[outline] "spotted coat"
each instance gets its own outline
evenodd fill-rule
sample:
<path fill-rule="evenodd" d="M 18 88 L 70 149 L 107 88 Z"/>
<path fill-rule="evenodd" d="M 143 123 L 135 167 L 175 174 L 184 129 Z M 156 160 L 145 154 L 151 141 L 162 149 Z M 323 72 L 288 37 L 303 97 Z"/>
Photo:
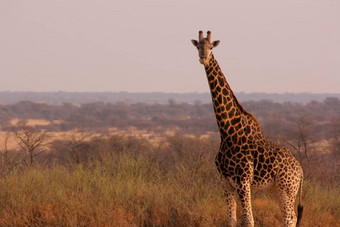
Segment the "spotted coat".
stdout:
<path fill-rule="evenodd" d="M 300 188 L 300 201 L 303 176 L 303 171 L 300 164 L 286 147 L 276 144 L 265 138 L 259 124 L 252 114 L 246 111 L 238 101 L 225 78 L 211 50 L 218 45 L 219 41 L 211 42 L 211 34 L 209 31 L 207 38 L 203 38 L 201 30 L 199 36 L 199 41 L 192 40 L 192 43 L 198 48 L 199 52 L 200 61 L 204 66 L 210 89 L 214 109 L 221 139 L 220 148 L 215 160 L 216 165 L 218 170 L 221 175 L 228 206 L 229 226 L 236 226 L 236 204 L 235 199 L 239 199 L 241 203 L 243 212 L 242 219 L 242 226 L 254 226 L 254 223 L 251 206 L 251 192 L 263 189 L 268 188 L 275 192 L 280 202 L 283 213 L 284 219 L 283 223 L 285 227 L 298 226 L 302 215 L 302 207 L 299 202 L 297 219 L 294 209 L 296 196 Z"/>

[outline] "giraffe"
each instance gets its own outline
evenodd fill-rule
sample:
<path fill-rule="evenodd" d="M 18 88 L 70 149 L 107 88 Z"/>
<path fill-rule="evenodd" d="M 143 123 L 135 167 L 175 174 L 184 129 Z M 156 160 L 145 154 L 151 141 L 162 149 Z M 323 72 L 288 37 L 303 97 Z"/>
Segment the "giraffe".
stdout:
<path fill-rule="evenodd" d="M 302 215 L 303 208 L 301 204 L 301 200 L 303 176 L 303 171 L 300 164 L 286 147 L 273 143 L 265 138 L 257 121 L 253 116 L 243 108 L 236 98 L 212 53 L 212 49 L 218 45 L 220 41 L 211 41 L 211 32 L 207 31 L 207 36 L 205 39 L 202 31 L 199 31 L 199 40 L 191 40 L 194 46 L 197 47 L 199 54 L 199 60 L 204 66 L 210 89 L 215 114 L 221 141 L 219 151 L 215 159 L 215 163 L 220 174 L 227 202 L 228 210 L 228 226 L 236 226 L 237 222 L 236 217 L 236 201 L 239 200 L 242 206 L 241 226 L 254 226 L 254 222 L 251 205 L 251 193 L 258 190 L 267 189 L 274 191 L 278 198 L 283 214 L 284 221 L 283 222 L 285 227 L 299 226 Z M 298 210 L 298 217 L 294 212 L 296 194 L 300 191 Z"/>

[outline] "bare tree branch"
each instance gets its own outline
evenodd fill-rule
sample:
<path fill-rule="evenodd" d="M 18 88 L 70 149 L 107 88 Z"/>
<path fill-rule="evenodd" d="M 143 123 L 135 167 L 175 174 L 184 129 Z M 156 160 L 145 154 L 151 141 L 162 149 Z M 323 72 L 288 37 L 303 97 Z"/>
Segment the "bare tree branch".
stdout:
<path fill-rule="evenodd" d="M 19 127 L 20 128 L 13 129 L 13 132 L 18 145 L 20 146 L 23 151 L 29 154 L 30 160 L 30 164 L 33 164 L 35 156 L 36 156 L 43 151 L 42 150 L 47 144 L 49 137 L 48 133 L 44 131 L 41 130 L 37 130 L 32 127 L 28 127 L 26 123 L 21 123 Z"/>

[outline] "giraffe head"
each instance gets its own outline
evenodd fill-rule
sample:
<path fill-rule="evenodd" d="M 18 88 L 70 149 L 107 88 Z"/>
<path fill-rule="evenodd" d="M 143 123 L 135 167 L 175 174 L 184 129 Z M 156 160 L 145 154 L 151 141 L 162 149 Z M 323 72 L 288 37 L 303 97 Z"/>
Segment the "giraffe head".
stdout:
<path fill-rule="evenodd" d="M 212 55 L 212 49 L 217 46 L 220 42 L 219 40 L 211 42 L 211 32 L 209 31 L 207 32 L 207 36 L 205 39 L 203 36 L 203 32 L 201 31 L 199 31 L 199 40 L 191 40 L 191 41 L 195 47 L 197 47 L 199 54 L 199 60 L 201 64 L 206 65 L 208 64 L 210 59 Z"/>

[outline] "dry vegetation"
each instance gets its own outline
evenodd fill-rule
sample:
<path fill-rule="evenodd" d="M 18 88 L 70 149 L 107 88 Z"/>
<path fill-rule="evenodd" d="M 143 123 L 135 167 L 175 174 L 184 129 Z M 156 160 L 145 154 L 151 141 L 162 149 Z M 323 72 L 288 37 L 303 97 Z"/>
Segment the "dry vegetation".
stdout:
<path fill-rule="evenodd" d="M 213 161 L 218 145 L 218 140 L 193 138 L 178 136 L 168 137 L 156 146 L 145 140 L 134 137 L 120 136 L 111 136 L 104 138 L 95 137 L 90 140 L 77 140 L 81 159 L 76 161 L 71 154 L 60 153 L 59 148 L 63 147 L 59 141 L 51 149 L 54 159 L 47 163 L 37 162 L 33 164 L 23 162 L 12 165 L 3 163 L 3 168 L 10 168 L 10 171 L 3 172 L 0 182 L 0 226 L 225 226 L 227 221 L 224 197 L 219 184 L 219 178 Z M 305 208 L 302 226 L 337 226 L 340 221 L 340 189 L 334 185 L 328 184 L 320 185 L 319 180 L 327 176 L 325 172 L 305 181 L 303 193 L 303 204 Z M 281 218 L 281 212 L 275 200 L 268 193 L 257 193 L 253 199 L 255 222 L 256 226 L 279 226 Z M 39 160 L 48 160 L 41 156 Z M 57 157 L 62 154 L 63 160 Z"/>
<path fill-rule="evenodd" d="M 139 126 L 130 131 L 118 125 L 108 125 L 106 132 L 96 126 L 69 131 L 70 125 L 60 125 L 71 121 L 58 117 L 58 125 L 66 130 L 56 131 L 56 125 L 51 118 L 23 122 L 19 120 L 3 120 L 0 149 L 0 226 L 223 226 L 227 223 L 226 206 L 214 160 L 219 144 L 218 139 L 214 136 L 207 136 L 208 131 L 217 126 L 208 126 L 204 132 L 204 120 L 200 126 L 201 133 L 190 133 L 190 124 L 183 124 L 184 113 L 175 113 L 179 107 L 169 105 L 162 111 L 158 109 L 165 117 L 153 119 L 150 124 L 144 123 L 146 128 Z M 307 114 L 297 114 L 295 118 L 288 114 L 283 123 L 278 124 L 285 133 L 275 134 L 276 130 L 270 131 L 275 118 L 282 119 L 272 112 L 273 116 L 257 115 L 268 120 L 263 130 L 273 139 L 290 147 L 303 166 L 305 173 L 303 192 L 304 215 L 302 221 L 302 226 L 340 226 L 340 164 L 339 160 L 340 150 L 340 121 L 337 107 L 334 114 L 319 121 Z M 253 196 L 253 209 L 256 226 L 281 226 L 281 212 L 275 199 L 268 192 L 260 192 Z M 197 136 L 173 135 L 173 131 L 167 136 L 168 125 L 175 125 L 179 129 Z M 197 105 L 192 107 L 204 115 L 206 107 Z M 178 117 L 171 120 L 165 112 L 170 109 Z M 29 142 L 42 141 L 32 150 Z M 190 119 L 197 123 L 199 114 L 195 113 Z M 128 119 L 122 120 L 133 122 L 130 112 Z M 286 125 L 295 123 L 296 127 L 290 128 Z M 23 113 L 31 112 L 15 107 Z M 316 127 L 327 127 L 315 132 Z M 160 130 L 163 121 L 168 123 Z M 22 116 L 15 115 L 19 119 L 26 119 Z M 32 110 L 41 104 L 34 104 Z M 144 106 L 145 115 L 148 108 Z M 126 105 L 125 110 L 130 111 Z"/>

